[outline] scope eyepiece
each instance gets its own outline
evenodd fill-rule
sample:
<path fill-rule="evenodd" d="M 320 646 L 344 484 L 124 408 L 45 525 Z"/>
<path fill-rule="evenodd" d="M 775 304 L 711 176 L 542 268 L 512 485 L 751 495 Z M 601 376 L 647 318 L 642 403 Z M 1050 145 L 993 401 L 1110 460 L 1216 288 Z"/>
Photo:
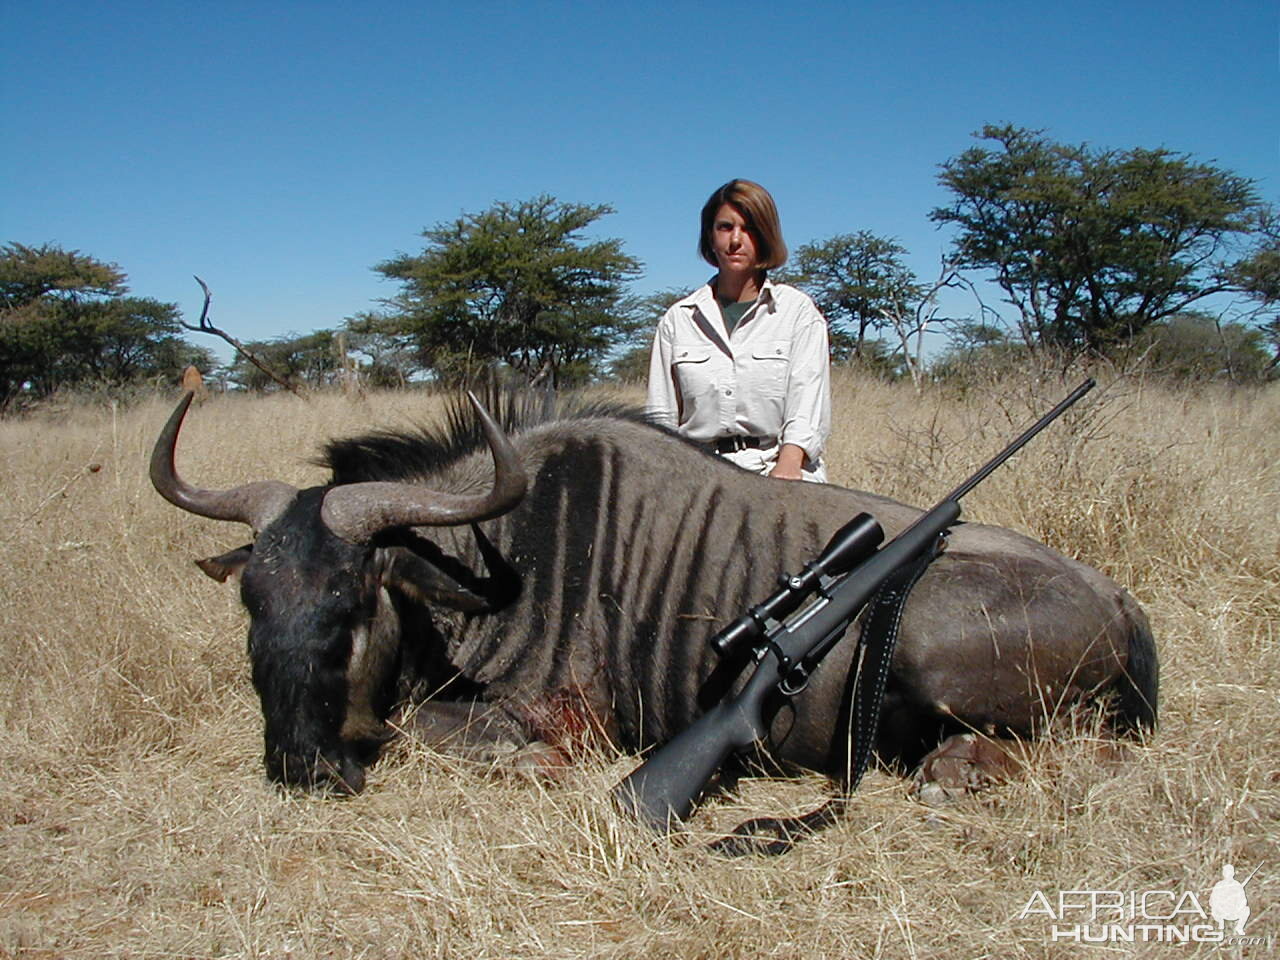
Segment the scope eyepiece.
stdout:
<path fill-rule="evenodd" d="M 760 636 L 763 630 L 763 625 L 750 615 L 744 615 L 716 634 L 709 641 L 712 648 L 718 656 L 725 656 L 741 645 Z"/>

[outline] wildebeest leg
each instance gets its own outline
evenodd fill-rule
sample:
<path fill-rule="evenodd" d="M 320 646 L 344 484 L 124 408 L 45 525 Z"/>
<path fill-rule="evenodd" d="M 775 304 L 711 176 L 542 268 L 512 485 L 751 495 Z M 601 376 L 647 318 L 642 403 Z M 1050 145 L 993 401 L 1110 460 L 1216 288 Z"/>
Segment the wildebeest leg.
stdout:
<path fill-rule="evenodd" d="M 923 759 L 913 778 L 912 794 L 926 804 L 939 805 L 957 800 L 967 795 L 1010 778 L 1021 768 L 1018 745 L 1011 741 L 965 733 L 948 737 Z"/>
<path fill-rule="evenodd" d="M 499 770 L 538 776 L 556 776 L 568 763 L 568 759 L 560 749 L 532 737 L 525 725 L 500 707 L 479 701 L 446 702 L 427 702 L 406 713 L 396 725 L 407 735 L 441 752 L 467 760 L 490 765 Z"/>

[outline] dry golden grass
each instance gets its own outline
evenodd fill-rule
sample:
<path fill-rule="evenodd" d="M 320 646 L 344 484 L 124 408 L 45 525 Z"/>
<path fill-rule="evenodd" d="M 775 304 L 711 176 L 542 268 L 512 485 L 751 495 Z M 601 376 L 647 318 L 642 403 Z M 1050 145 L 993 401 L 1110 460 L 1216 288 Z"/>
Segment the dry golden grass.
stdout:
<path fill-rule="evenodd" d="M 402 743 L 373 771 L 366 794 L 346 802 L 294 795 L 269 787 L 261 773 L 259 712 L 246 670 L 243 615 L 234 588 L 207 581 L 189 561 L 244 542 L 244 530 L 183 515 L 153 494 L 145 475 L 146 456 L 171 400 L 119 411 L 74 408 L 0 426 L 3 544 L 0 553 L 5 668 L 0 679 L 0 755 L 8 788 L 0 796 L 0 957 L 683 957 L 1078 957 L 1092 948 L 1049 942 L 1044 918 L 1018 916 L 1033 892 L 1067 889 L 1194 890 L 1204 901 L 1224 862 L 1258 872 L 1247 888 L 1254 911 L 1247 932 L 1273 939 L 1226 955 L 1271 956 L 1280 940 L 1280 765 L 1272 738 L 1280 728 L 1280 536 L 1280 392 L 1180 391 L 1121 380 L 1106 385 L 966 500 L 966 517 L 1017 527 L 1103 569 L 1129 586 L 1149 610 L 1163 657 L 1162 730 L 1116 763 L 1086 719 L 1034 754 L 1024 778 L 942 810 L 909 800 L 904 782 L 876 771 L 866 779 L 849 820 L 779 860 L 718 860 L 700 842 L 749 815 L 802 811 L 822 799 L 822 781 L 748 782 L 739 797 L 701 810 L 687 839 L 656 840 L 614 815 L 606 794 L 631 763 L 603 756 L 552 786 L 504 779 Z M 1072 385 L 1010 375 L 962 394 L 849 379 L 837 382 L 831 479 L 923 503 L 942 495 Z M 321 478 L 306 461 L 324 437 L 435 414 L 431 397 L 214 399 L 196 411 L 183 435 L 180 468 L 210 487 L 269 475 L 300 484 Z M 1129 946 L 1145 956 L 1219 956 L 1218 947 Z"/>

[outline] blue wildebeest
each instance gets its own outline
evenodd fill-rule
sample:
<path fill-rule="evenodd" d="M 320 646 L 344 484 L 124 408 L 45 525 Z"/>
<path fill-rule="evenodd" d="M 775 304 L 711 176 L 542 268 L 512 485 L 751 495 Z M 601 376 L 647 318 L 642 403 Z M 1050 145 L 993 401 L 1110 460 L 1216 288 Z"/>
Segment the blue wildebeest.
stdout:
<path fill-rule="evenodd" d="M 849 517 L 866 510 L 894 537 L 921 511 L 883 497 L 827 485 L 772 480 L 747 473 L 638 418 L 591 412 L 510 426 L 510 436 L 477 404 L 474 416 L 459 407 L 445 431 L 376 434 L 328 443 L 322 461 L 333 472 L 329 484 L 301 490 L 269 480 L 222 491 L 194 489 L 175 472 L 174 449 L 190 397 L 177 407 L 157 441 L 151 464 L 152 483 L 165 498 L 193 514 L 250 525 L 253 543 L 199 565 L 219 581 L 238 573 L 249 618 L 249 654 L 264 716 L 266 770 L 277 781 L 357 792 L 388 733 L 388 717 L 408 686 L 437 694 L 414 714 L 418 734 L 475 753 L 555 762 L 563 729 L 587 717 L 625 750 L 657 744 L 685 727 L 699 713 L 699 692 L 717 666 L 706 640 L 715 630 L 770 593 L 780 572 L 798 570 Z M 1156 721 L 1157 661 L 1146 617 L 1126 591 L 1093 569 L 1006 529 L 965 522 L 919 582 L 906 608 L 875 744 L 880 759 L 910 769 L 942 743 L 939 767 L 961 764 L 961 781 L 981 779 L 985 735 L 1029 735 L 1069 705 L 1111 692 L 1118 729 L 1150 728 Z M 846 681 L 854 645 L 849 637 L 818 670 L 792 710 L 780 716 L 770 755 L 780 762 L 840 776 L 847 759 Z"/>

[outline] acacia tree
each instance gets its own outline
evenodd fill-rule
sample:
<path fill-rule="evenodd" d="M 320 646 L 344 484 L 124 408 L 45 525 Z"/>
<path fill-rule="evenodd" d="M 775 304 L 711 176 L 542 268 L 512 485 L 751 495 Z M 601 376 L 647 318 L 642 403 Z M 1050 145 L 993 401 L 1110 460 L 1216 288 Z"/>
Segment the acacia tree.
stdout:
<path fill-rule="evenodd" d="M 957 266 L 990 269 L 1007 302 L 1018 310 L 1018 324 L 1026 342 L 1100 351 L 1131 339 L 1143 329 L 1214 294 L 1239 289 L 1235 276 L 1252 258 L 1247 247 L 1263 209 L 1250 180 L 1164 149 L 1101 150 L 1055 143 L 1038 131 L 1009 126 L 987 126 L 976 136 L 994 146 L 975 146 L 944 164 L 938 180 L 956 195 L 952 204 L 932 210 L 931 220 L 958 227 L 953 256 Z"/>
<path fill-rule="evenodd" d="M 60 387 L 90 382 L 120 384 L 156 377 L 176 377 L 186 365 L 193 364 L 207 371 L 214 364 L 211 353 L 180 338 L 177 306 L 152 299 L 127 296 L 126 276 L 117 266 L 50 244 L 33 247 L 11 242 L 0 248 L 0 406 L 6 406 L 21 396 L 46 397 Z"/>
<path fill-rule="evenodd" d="M 294 390 L 298 384 L 313 387 L 330 386 L 338 380 L 341 364 L 335 345 L 335 334 L 333 330 L 321 329 L 309 333 L 247 343 L 224 371 L 228 380 L 249 390 L 269 391 L 283 385 Z M 258 359 L 256 364 L 250 357 Z"/>
<path fill-rule="evenodd" d="M 930 284 L 918 284 L 913 291 L 914 299 L 897 299 L 881 308 L 881 312 L 897 338 L 901 361 L 918 393 L 923 390 L 926 368 L 924 356 L 924 340 L 926 332 L 940 325 L 949 325 L 958 322 L 953 318 L 939 316 L 939 296 L 944 289 L 966 286 L 952 265 L 945 260 L 941 262 L 937 279 Z"/>
<path fill-rule="evenodd" d="M 928 291 L 902 259 L 907 251 L 893 239 L 877 236 L 867 230 L 804 244 L 795 251 L 787 269 L 779 273 L 779 279 L 800 287 L 812 297 L 830 325 L 833 358 L 838 362 L 868 359 L 870 335 L 893 326 L 893 318 L 906 318 Z"/>
<path fill-rule="evenodd" d="M 1249 317 L 1258 327 L 1273 355 L 1265 369 L 1270 373 L 1280 368 L 1280 211 L 1268 206 L 1259 213 L 1257 231 L 1262 240 L 1254 256 L 1234 268 L 1232 278 L 1253 305 Z"/>
<path fill-rule="evenodd" d="M 628 328 L 624 335 L 614 346 L 613 354 L 607 365 L 608 377 L 618 381 L 628 383 L 644 383 L 648 376 L 653 340 L 658 323 L 671 306 L 691 293 L 688 288 L 667 288 L 642 296 L 629 296 L 620 302 L 621 311 L 629 318 Z"/>
<path fill-rule="evenodd" d="M 399 318 L 377 311 L 363 311 L 345 319 L 344 326 L 350 350 L 364 358 L 359 370 L 361 380 L 371 386 L 384 387 L 403 387 L 415 375 L 426 369 L 427 365 L 412 337 L 401 331 Z"/>
<path fill-rule="evenodd" d="M 404 254 L 375 266 L 377 271 L 404 284 L 400 295 L 388 303 L 404 331 L 411 334 L 440 376 L 460 380 L 497 361 L 505 362 L 531 380 L 557 383 L 568 373 L 598 362 L 618 337 L 627 333 L 633 321 L 620 306 L 625 282 L 639 273 L 639 262 L 624 253 L 619 239 L 588 241 L 582 231 L 613 210 L 609 206 L 562 203 L 546 195 L 518 203 L 500 203 L 478 214 L 467 214 L 424 231 L 428 246 L 417 256 Z"/>

